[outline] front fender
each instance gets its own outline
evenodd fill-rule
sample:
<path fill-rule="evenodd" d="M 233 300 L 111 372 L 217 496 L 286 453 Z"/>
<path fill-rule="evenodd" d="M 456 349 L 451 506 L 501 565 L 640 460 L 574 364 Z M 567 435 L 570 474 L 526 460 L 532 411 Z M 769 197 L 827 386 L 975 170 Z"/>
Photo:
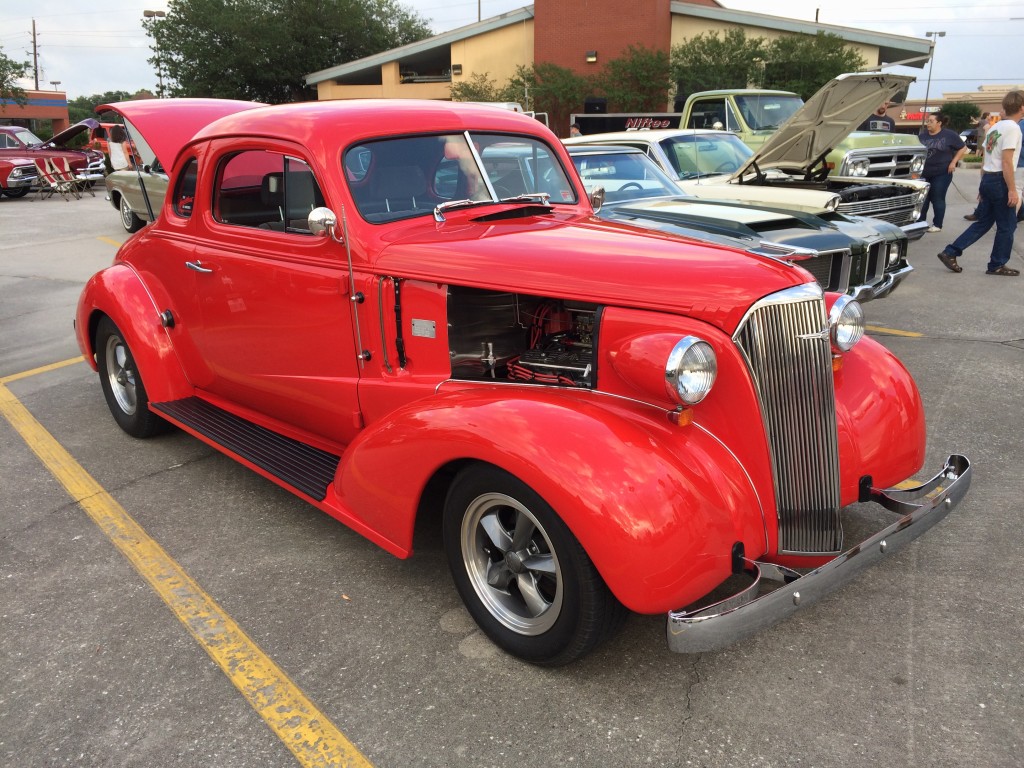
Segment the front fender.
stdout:
<path fill-rule="evenodd" d="M 857 501 L 860 494 L 860 478 L 866 475 L 872 476 L 872 485 L 878 489 L 894 486 L 910 477 L 924 466 L 926 429 L 923 404 L 912 376 L 892 353 L 873 339 L 864 338 L 842 358 L 842 368 L 836 373 L 835 386 L 840 453 L 841 487 L 841 504 L 846 505 Z"/>
<path fill-rule="evenodd" d="M 86 285 L 79 299 L 75 325 L 77 342 L 86 360 L 93 369 L 97 370 L 95 342 L 95 331 L 100 318 L 105 314 L 117 325 L 131 350 L 149 398 L 154 403 L 193 395 L 193 390 L 175 354 L 169 337 L 161 322 L 160 313 L 145 285 L 134 271 L 124 263 L 118 263 L 93 275 Z"/>
<path fill-rule="evenodd" d="M 417 503 L 429 479 L 444 465 L 468 459 L 490 463 L 515 475 L 545 498 L 575 534 L 616 597 L 634 612 L 656 613 L 690 603 L 720 584 L 731 573 L 731 550 L 735 541 L 743 541 L 747 552 L 764 552 L 766 541 L 763 518 L 755 492 L 733 455 L 703 429 L 670 425 L 663 411 L 622 399 L 598 395 L 505 385 L 463 388 L 423 399 L 365 430 L 349 447 L 339 467 L 335 489 L 342 504 L 366 525 L 405 549 L 410 548 Z"/>

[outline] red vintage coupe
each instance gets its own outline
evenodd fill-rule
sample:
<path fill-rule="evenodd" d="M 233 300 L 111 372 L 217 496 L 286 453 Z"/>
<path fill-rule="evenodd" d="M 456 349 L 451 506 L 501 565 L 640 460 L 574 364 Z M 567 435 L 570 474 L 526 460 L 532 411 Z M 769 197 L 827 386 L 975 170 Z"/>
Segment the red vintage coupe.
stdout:
<path fill-rule="evenodd" d="M 863 314 L 851 297 L 823 293 L 809 273 L 788 262 L 595 218 L 572 161 L 553 133 L 532 118 L 488 106 L 414 101 L 329 102 L 272 106 L 213 100 L 149 100 L 110 105 L 172 168 L 168 192 L 154 224 L 126 241 L 112 266 L 93 276 L 82 294 L 76 320 L 79 344 L 99 376 L 113 418 L 129 434 L 146 438 L 173 423 L 331 515 L 400 558 L 412 555 L 414 523 L 423 515 L 441 526 L 455 586 L 478 625 L 504 650 L 537 664 L 563 664 L 586 653 L 618 627 L 627 611 L 666 614 L 668 643 L 676 652 L 721 648 L 805 606 L 942 519 L 966 494 L 972 472 L 967 458 L 953 455 L 932 479 L 912 488 L 891 489 L 923 468 L 925 419 L 916 385 L 896 357 L 863 334 Z M 892 525 L 850 548 L 842 539 L 842 509 L 855 501 L 875 501 L 897 514 Z"/>

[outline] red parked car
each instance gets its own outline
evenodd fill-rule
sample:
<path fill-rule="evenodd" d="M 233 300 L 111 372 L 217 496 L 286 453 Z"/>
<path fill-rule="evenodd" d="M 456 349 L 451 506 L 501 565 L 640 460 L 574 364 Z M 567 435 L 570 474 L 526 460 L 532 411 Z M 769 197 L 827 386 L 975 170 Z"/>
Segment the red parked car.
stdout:
<path fill-rule="evenodd" d="M 36 158 L 44 158 L 56 161 L 61 170 L 65 159 L 76 178 L 82 181 L 93 181 L 102 180 L 105 174 L 104 156 L 99 152 L 84 148 L 80 149 L 67 146 L 70 141 L 81 134 L 87 134 L 99 126 L 99 122 L 90 118 L 76 124 L 45 141 L 39 138 L 28 129 L 20 126 L 0 125 L 0 159 L 9 158 L 28 158 L 33 164 Z"/>
<path fill-rule="evenodd" d="M 36 166 L 30 158 L 22 157 L 0 157 L 0 195 L 15 198 L 22 197 L 29 192 L 38 177 Z"/>
<path fill-rule="evenodd" d="M 111 105 L 174 169 L 157 222 L 127 240 L 112 265 L 89 280 L 75 318 L 79 345 L 95 369 L 114 420 L 129 434 L 144 438 L 175 424 L 336 518 L 400 558 L 412 555 L 415 520 L 437 513 L 455 586 L 477 623 L 502 649 L 534 663 L 559 665 L 583 655 L 617 628 L 627 611 L 666 614 L 668 645 L 678 652 L 720 648 L 803 607 L 942 519 L 966 494 L 972 473 L 967 458 L 952 455 L 934 479 L 906 491 L 889 488 L 921 470 L 925 448 L 925 414 L 912 377 L 889 351 L 863 335 L 863 313 L 851 297 L 823 293 L 811 275 L 791 263 L 596 218 L 566 150 L 546 127 L 528 117 L 487 106 L 415 101 L 327 102 L 273 106 L 206 100 L 150 100 Z M 851 548 L 843 543 L 840 509 L 870 499 L 898 514 L 892 525 Z M 723 602 L 693 607 L 727 580 L 745 582 Z M 801 577 L 792 567 L 817 568 Z"/>

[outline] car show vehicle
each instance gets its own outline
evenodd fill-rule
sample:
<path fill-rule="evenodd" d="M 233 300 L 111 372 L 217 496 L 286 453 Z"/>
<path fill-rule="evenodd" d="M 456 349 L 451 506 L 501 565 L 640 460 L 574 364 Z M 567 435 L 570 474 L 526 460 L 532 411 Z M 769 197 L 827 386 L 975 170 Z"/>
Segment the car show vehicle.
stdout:
<path fill-rule="evenodd" d="M 28 158 L 34 163 L 38 161 L 51 161 L 61 170 L 69 170 L 77 182 L 88 182 L 101 180 L 105 174 L 105 167 L 103 155 L 95 150 L 74 148 L 67 146 L 71 140 L 94 129 L 99 125 L 98 121 L 90 118 L 74 125 L 45 141 L 39 138 L 28 129 L 20 126 L 0 125 L 0 158 Z"/>
<path fill-rule="evenodd" d="M 112 171 L 105 177 L 106 197 L 119 212 L 121 225 L 129 233 L 134 233 L 143 227 L 147 222 L 152 221 L 162 205 L 167 190 L 168 176 L 157 159 L 151 164 L 144 164 L 133 168 Z"/>
<path fill-rule="evenodd" d="M 926 428 L 921 398 L 910 374 L 893 354 L 864 334 L 862 309 L 850 296 L 824 292 L 809 273 L 789 262 L 596 217 L 564 146 L 537 120 L 493 107 L 416 100 L 329 101 L 269 106 L 205 99 L 162 99 L 111 104 L 171 167 L 169 190 L 156 221 L 124 242 L 111 266 L 92 276 L 79 297 L 76 337 L 118 427 L 140 439 L 177 426 L 347 525 L 397 557 L 411 557 L 417 527 L 438 526 L 456 589 L 479 628 L 503 650 L 534 664 L 557 665 L 582 657 L 618 629 L 628 611 L 665 615 L 668 646 L 676 652 L 725 647 L 805 607 L 941 521 L 969 491 L 971 464 L 953 454 L 930 480 L 907 482 L 925 463 Z M 878 502 L 895 520 L 850 548 L 843 540 L 843 520 L 853 502 Z"/>
<path fill-rule="evenodd" d="M 886 135 L 853 132 L 869 111 L 901 86 L 908 78 L 892 75 L 843 75 L 821 90 L 770 135 L 755 151 L 732 132 L 710 128 L 639 130 L 590 134 L 565 140 L 567 144 L 620 144 L 644 149 L 687 192 L 699 197 L 735 200 L 768 207 L 791 208 L 821 215 L 837 210 L 841 213 L 874 217 L 899 225 L 911 239 L 919 239 L 927 229 L 927 223 L 918 221 L 928 187 L 926 182 L 908 177 L 921 174 L 925 150 L 914 137 L 917 146 L 906 149 L 915 157 L 906 163 L 906 178 L 899 178 L 895 168 L 886 167 L 893 175 L 872 167 L 880 155 L 847 152 L 838 175 L 830 175 L 829 154 L 837 144 L 848 138 L 855 144 L 895 144 L 901 141 Z"/>
<path fill-rule="evenodd" d="M 14 198 L 22 197 L 30 191 L 38 178 L 35 164 L 30 158 L 20 157 L 0 157 L 0 197 L 4 196 Z"/>
<path fill-rule="evenodd" d="M 828 220 L 809 214 L 686 196 L 642 151 L 628 147 L 603 147 L 599 145 L 569 146 L 569 152 L 600 218 L 626 222 L 794 261 L 813 274 L 825 291 L 844 291 L 862 302 L 889 295 L 912 270 L 907 260 L 908 238 L 898 227 L 875 219 L 834 215 Z"/>

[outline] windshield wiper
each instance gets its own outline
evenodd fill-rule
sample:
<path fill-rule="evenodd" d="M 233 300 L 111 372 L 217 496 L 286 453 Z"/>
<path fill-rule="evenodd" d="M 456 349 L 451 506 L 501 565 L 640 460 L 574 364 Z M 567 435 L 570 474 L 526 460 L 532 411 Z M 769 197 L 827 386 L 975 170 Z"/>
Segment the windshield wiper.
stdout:
<path fill-rule="evenodd" d="M 436 222 L 441 223 L 445 221 L 444 212 L 455 209 L 500 203 L 539 203 L 549 207 L 549 194 L 537 192 L 519 195 L 498 200 L 491 199 L 479 200 L 466 199 L 447 201 L 439 204 L 434 208 L 433 215 Z"/>

